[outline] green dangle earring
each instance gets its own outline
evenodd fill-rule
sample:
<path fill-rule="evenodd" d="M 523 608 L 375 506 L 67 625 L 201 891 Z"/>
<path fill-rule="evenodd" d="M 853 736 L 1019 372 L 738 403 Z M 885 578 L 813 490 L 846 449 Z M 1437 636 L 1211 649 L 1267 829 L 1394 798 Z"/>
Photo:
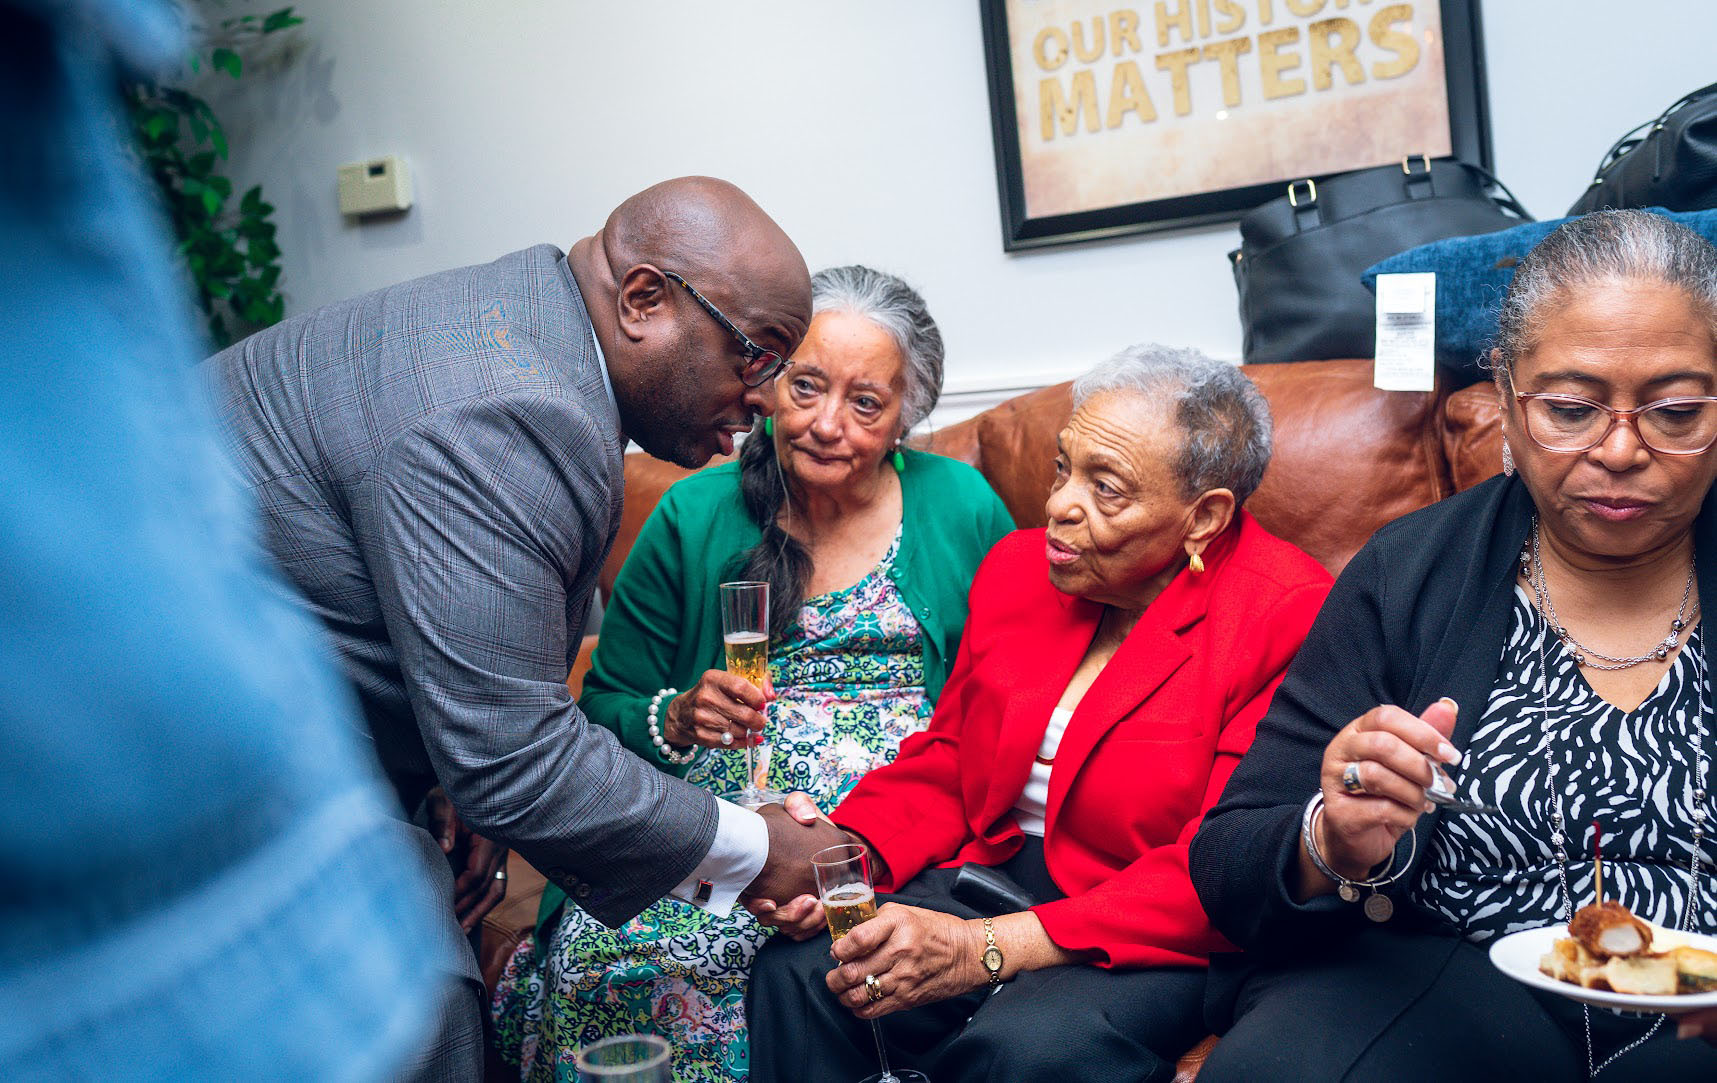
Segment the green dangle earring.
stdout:
<path fill-rule="evenodd" d="M 773 421 L 772 417 L 765 417 L 763 420 L 763 433 L 767 436 L 772 438 L 773 434 Z"/>
<path fill-rule="evenodd" d="M 905 469 L 905 460 L 899 444 L 897 443 L 893 451 L 891 458 L 893 469 L 899 474 L 903 474 Z"/>

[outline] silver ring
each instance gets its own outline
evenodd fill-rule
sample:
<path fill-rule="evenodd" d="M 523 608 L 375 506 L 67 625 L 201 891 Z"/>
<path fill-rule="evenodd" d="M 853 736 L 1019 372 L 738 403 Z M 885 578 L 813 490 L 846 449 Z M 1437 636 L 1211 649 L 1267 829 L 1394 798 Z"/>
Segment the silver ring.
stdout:
<path fill-rule="evenodd" d="M 1359 764 L 1356 760 L 1347 764 L 1343 770 L 1341 780 L 1343 788 L 1347 794 L 1355 796 L 1367 794 L 1359 774 Z"/>
<path fill-rule="evenodd" d="M 506 881 L 508 878 L 505 868 L 496 870 L 494 878 L 499 881 Z"/>
<path fill-rule="evenodd" d="M 879 979 L 874 975 L 866 975 L 864 980 L 867 991 L 867 1000 L 871 1003 L 875 1003 L 885 998 Z"/>
<path fill-rule="evenodd" d="M 734 738 L 730 730 L 724 730 L 721 737 L 721 742 L 723 746 L 732 746 Z"/>

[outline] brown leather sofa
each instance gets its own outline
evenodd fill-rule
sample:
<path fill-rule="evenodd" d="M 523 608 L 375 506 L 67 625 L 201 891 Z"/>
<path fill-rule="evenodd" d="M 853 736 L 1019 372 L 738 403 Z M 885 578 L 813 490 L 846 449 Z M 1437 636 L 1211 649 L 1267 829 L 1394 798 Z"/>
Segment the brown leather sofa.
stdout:
<path fill-rule="evenodd" d="M 1243 367 L 1269 400 L 1275 423 L 1275 454 L 1262 484 L 1247 506 L 1268 530 L 1297 544 L 1337 575 L 1378 526 L 1484 480 L 1500 470 L 1500 417 L 1494 388 L 1484 383 L 1450 393 L 1383 392 L 1373 388 L 1371 360 L 1304 362 Z M 1053 477 L 1056 436 L 1071 411 L 1070 385 L 1062 384 L 1025 394 L 918 441 L 920 447 L 973 464 L 986 476 L 1021 527 L 1044 525 L 1044 502 Z M 485 919 L 483 971 L 491 986 L 513 949 L 534 921 L 543 878 L 515 854 L 510 860 L 509 898 Z M 605 601 L 633 541 L 665 488 L 689 472 L 638 453 L 627 456 L 624 521 L 600 581 Z M 1191 1079 L 1214 1041 L 1212 1037 L 1182 1060 L 1180 1079 Z M 589 637 L 567 684 L 577 694 L 595 637 Z"/>

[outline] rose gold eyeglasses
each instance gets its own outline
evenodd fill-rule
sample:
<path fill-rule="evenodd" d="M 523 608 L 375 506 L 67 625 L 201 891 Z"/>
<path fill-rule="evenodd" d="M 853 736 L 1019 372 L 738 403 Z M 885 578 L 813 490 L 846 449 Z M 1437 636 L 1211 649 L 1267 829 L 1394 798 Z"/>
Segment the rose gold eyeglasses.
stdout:
<path fill-rule="evenodd" d="M 1629 422 L 1641 442 L 1653 452 L 1668 455 L 1690 455 L 1703 453 L 1717 443 L 1717 396 L 1686 396 L 1661 399 L 1632 409 L 1619 409 L 1583 396 L 1513 391 L 1513 396 L 1520 405 L 1527 435 L 1540 447 L 1551 452 L 1573 454 L 1586 452 L 1605 442 L 1618 422 Z"/>

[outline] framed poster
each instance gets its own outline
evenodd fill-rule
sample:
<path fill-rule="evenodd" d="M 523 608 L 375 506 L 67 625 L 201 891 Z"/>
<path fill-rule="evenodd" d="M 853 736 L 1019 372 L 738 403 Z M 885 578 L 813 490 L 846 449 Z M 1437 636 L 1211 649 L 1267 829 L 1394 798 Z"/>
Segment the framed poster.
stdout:
<path fill-rule="evenodd" d="M 1021 249 L 1230 220 L 1284 192 L 1288 182 L 1400 161 L 1411 155 L 1453 156 L 1489 169 L 1491 160 L 1478 0 L 1147 0 L 980 0 L 1005 250 Z"/>

